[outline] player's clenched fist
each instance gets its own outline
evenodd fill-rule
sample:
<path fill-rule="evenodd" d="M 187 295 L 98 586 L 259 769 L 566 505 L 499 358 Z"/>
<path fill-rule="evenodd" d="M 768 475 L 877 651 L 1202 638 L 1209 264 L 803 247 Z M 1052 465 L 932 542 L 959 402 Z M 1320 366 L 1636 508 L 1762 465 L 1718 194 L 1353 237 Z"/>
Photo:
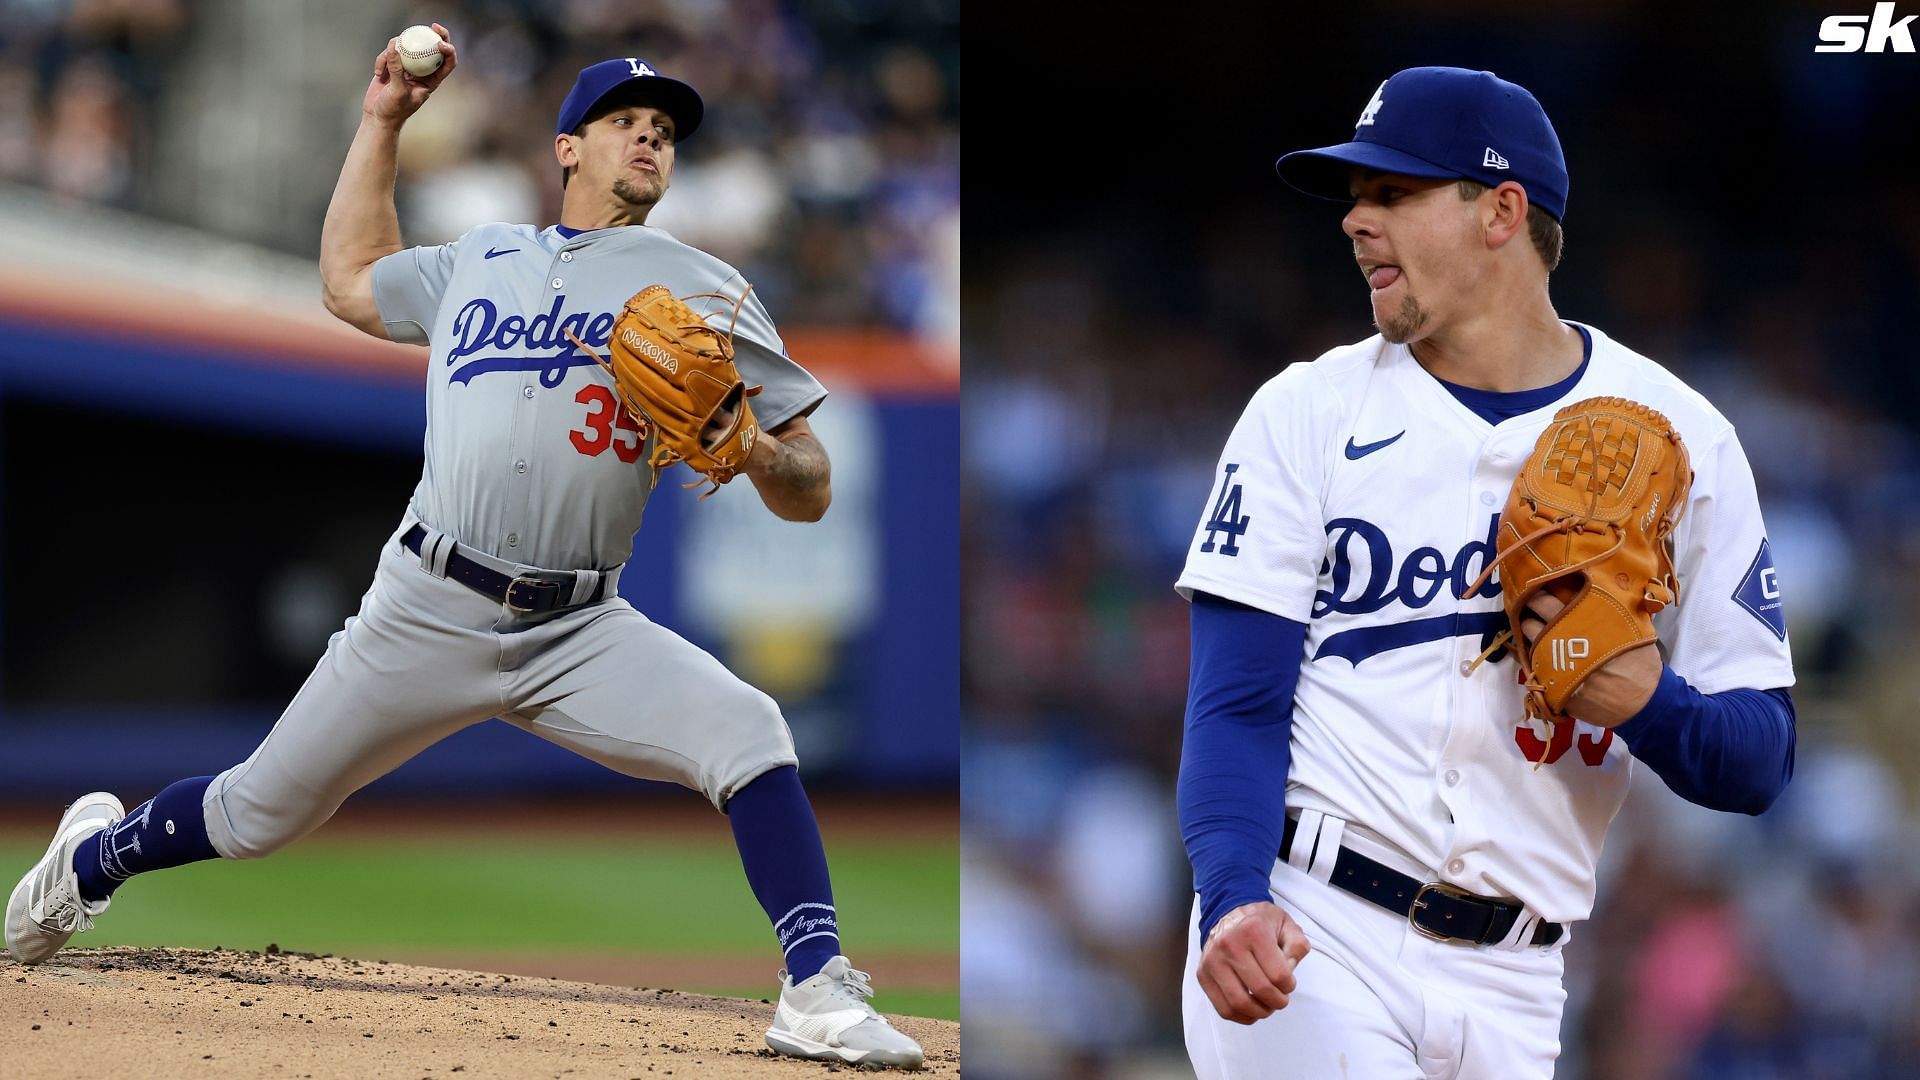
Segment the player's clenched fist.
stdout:
<path fill-rule="evenodd" d="M 1296 984 L 1294 970 L 1311 948 L 1303 931 L 1285 910 L 1269 902 L 1255 902 L 1231 910 L 1216 923 L 1204 947 L 1197 971 L 1197 980 L 1220 1016 L 1236 1023 L 1251 1024 L 1285 1008 Z"/>
<path fill-rule="evenodd" d="M 435 22 L 431 27 L 442 39 L 440 47 L 443 59 L 438 69 L 425 76 L 410 75 L 403 69 L 396 39 L 390 39 L 375 61 L 372 78 L 363 100 L 363 113 L 369 118 L 397 125 L 412 115 L 453 71 L 457 63 L 456 51 L 444 26 Z"/>
<path fill-rule="evenodd" d="M 1604 728 L 1612 728 L 1633 718 L 1648 704 L 1660 680 L 1663 664 L 1658 648 L 1649 643 L 1629 649 L 1594 669 L 1568 701 L 1567 712 L 1574 717 Z M 1541 589 L 1523 610 L 1520 623 L 1522 639 L 1530 650 L 1543 628 L 1551 623 L 1567 605 L 1549 589 Z"/>

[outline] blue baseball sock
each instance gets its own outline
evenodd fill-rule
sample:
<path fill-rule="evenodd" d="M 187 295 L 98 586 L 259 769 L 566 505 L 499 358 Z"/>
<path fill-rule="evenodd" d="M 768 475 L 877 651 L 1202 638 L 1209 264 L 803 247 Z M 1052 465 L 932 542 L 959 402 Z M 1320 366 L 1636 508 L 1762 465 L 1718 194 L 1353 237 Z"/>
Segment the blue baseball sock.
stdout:
<path fill-rule="evenodd" d="M 214 776 L 202 776 L 175 782 L 114 826 L 85 839 L 75 850 L 73 864 L 82 898 L 89 901 L 105 900 L 129 877 L 140 873 L 219 857 L 207 836 L 202 799 Z"/>
<path fill-rule="evenodd" d="M 840 949 L 828 867 L 817 823 L 794 766 L 773 769 L 752 780 L 729 800 L 726 809 L 749 885 L 771 921 L 783 949 L 790 978 L 795 984 L 816 974 Z"/>

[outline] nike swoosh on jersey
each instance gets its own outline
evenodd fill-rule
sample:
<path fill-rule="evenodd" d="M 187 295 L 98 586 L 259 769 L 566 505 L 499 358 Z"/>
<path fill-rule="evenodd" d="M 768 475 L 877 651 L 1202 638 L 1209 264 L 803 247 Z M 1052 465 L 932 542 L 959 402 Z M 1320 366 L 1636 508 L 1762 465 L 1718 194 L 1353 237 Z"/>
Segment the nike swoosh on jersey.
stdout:
<path fill-rule="evenodd" d="M 484 258 L 489 260 L 498 256 L 517 252 L 522 249 L 491 249 L 485 253 Z"/>
<path fill-rule="evenodd" d="M 1345 456 L 1350 460 L 1358 460 L 1368 455 L 1384 448 L 1395 442 L 1405 434 L 1404 430 L 1391 437 L 1375 442 L 1357 446 L 1351 435 L 1345 447 Z"/>

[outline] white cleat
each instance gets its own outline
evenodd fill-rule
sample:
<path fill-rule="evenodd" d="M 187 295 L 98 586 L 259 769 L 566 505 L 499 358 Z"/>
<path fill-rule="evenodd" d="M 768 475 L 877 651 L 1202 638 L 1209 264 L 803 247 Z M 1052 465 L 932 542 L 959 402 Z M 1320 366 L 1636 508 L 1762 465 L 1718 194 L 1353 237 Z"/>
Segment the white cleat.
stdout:
<path fill-rule="evenodd" d="M 835 1060 L 852 1064 L 918 1069 L 925 1055 L 917 1042 L 895 1029 L 866 1002 L 874 994 L 867 973 L 856 970 L 845 956 L 835 956 L 814 976 L 796 985 L 781 971 L 782 990 L 776 1008 L 774 1023 L 765 1036 L 768 1046 L 781 1053 L 816 1060 Z"/>
<path fill-rule="evenodd" d="M 96 792 L 81 797 L 66 809 L 46 854 L 21 880 L 10 895 L 5 914 L 5 943 L 7 951 L 19 964 L 40 964 L 60 949 L 74 933 L 91 929 L 93 917 L 105 911 L 111 901 L 83 902 L 72 865 L 73 851 L 83 839 L 114 825 L 126 815 L 120 800 L 110 793 Z"/>

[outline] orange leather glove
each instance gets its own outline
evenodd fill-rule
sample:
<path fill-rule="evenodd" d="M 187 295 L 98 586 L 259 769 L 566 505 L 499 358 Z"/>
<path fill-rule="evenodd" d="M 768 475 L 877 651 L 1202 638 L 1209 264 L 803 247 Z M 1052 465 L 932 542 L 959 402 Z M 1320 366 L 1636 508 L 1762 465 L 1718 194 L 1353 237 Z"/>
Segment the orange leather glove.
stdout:
<path fill-rule="evenodd" d="M 1672 533 L 1687 503 L 1692 477 L 1688 454 L 1679 435 L 1663 414 L 1628 399 L 1600 396 L 1562 407 L 1542 434 L 1512 487 L 1498 530 L 1499 552 L 1486 572 L 1498 569 L 1514 654 L 1518 660 L 1528 716 L 1554 723 L 1571 720 L 1564 710 L 1569 699 L 1595 669 L 1621 653 L 1656 640 L 1651 616 L 1677 600 L 1679 587 L 1672 565 Z M 1543 588 L 1567 604 L 1527 645 L 1520 626 L 1528 602 Z"/>
<path fill-rule="evenodd" d="M 761 431 L 745 398 L 761 393 L 761 386 L 747 386 L 735 365 L 731 329 L 723 336 L 665 286 L 656 284 L 641 290 L 626 302 L 612 329 L 608 347 L 612 360 L 605 359 L 568 330 L 566 335 L 612 375 L 618 397 L 634 417 L 646 419 L 656 446 L 648 464 L 658 470 L 683 461 L 713 484 L 703 498 L 743 470 Z M 734 303 L 735 319 L 751 285 L 737 300 L 720 294 L 697 294 L 684 300 L 710 295 Z"/>

